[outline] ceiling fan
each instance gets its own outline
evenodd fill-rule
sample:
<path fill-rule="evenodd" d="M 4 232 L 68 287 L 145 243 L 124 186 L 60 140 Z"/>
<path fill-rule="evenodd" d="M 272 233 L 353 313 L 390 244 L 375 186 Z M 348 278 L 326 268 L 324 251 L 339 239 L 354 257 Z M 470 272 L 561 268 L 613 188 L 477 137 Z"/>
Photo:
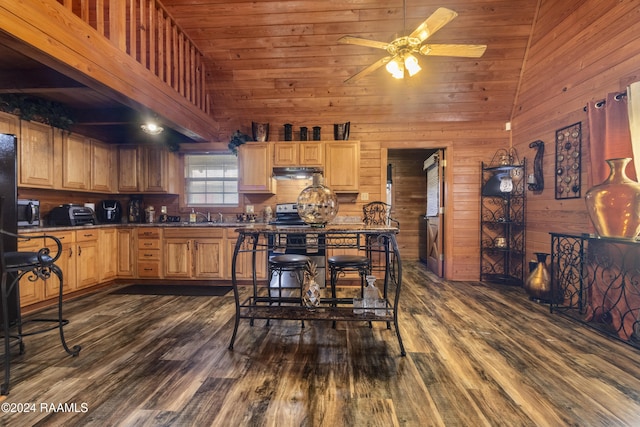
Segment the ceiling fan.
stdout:
<path fill-rule="evenodd" d="M 443 7 L 439 8 L 421 24 L 409 35 L 396 38 L 388 43 L 351 36 L 344 36 L 339 39 L 339 43 L 358 45 L 386 50 L 388 55 L 370 65 L 344 81 L 351 82 L 359 79 L 369 74 L 384 65 L 394 78 L 404 78 L 405 72 L 412 76 L 422 69 L 413 53 L 424 55 L 480 58 L 486 50 L 487 45 L 453 44 L 423 44 L 426 40 L 458 15 L 455 11 Z"/>

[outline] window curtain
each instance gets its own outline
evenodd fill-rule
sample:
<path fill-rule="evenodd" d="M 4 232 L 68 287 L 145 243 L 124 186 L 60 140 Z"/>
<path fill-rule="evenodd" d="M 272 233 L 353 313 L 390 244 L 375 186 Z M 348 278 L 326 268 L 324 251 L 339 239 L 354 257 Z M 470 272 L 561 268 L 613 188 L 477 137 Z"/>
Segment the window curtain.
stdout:
<path fill-rule="evenodd" d="M 633 148 L 633 156 L 636 160 L 635 165 L 636 178 L 640 177 L 640 82 L 634 82 L 627 89 L 629 125 L 630 129 L 632 146 Z"/>
<path fill-rule="evenodd" d="M 627 96 L 611 92 L 604 101 L 590 101 L 588 108 L 588 115 L 590 139 L 591 181 L 592 186 L 602 183 L 609 176 L 609 167 L 604 160 L 615 158 L 633 158 L 629 120 Z M 626 170 L 627 176 L 631 179 L 636 180 L 636 173 L 634 162 L 630 162 Z"/>

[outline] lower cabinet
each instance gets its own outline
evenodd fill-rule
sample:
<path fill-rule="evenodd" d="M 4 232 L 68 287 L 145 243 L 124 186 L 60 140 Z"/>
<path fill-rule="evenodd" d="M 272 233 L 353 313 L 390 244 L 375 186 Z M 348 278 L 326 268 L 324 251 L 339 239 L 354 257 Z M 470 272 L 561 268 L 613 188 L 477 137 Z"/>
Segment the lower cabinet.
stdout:
<path fill-rule="evenodd" d="M 98 266 L 99 268 L 99 282 L 104 282 L 112 280 L 116 278 L 118 273 L 118 236 L 116 228 L 99 229 L 98 245 L 100 261 Z"/>
<path fill-rule="evenodd" d="M 135 273 L 134 242 L 134 234 L 135 230 L 131 228 L 118 228 L 116 237 L 117 241 L 117 274 L 118 278 L 133 278 Z"/>
<path fill-rule="evenodd" d="M 188 229 L 166 229 L 164 235 L 164 277 L 168 279 L 174 278 L 179 279 L 212 279 L 223 278 L 224 268 L 224 228 L 190 228 Z"/>
<path fill-rule="evenodd" d="M 77 266 L 76 235 L 75 231 L 63 231 L 54 235 L 61 241 L 62 247 L 61 253 L 56 263 L 63 273 L 63 293 L 68 293 L 77 289 L 77 283 L 76 274 Z M 20 304 L 22 307 L 27 306 L 47 300 L 57 298 L 59 291 L 59 282 L 57 276 L 53 275 L 45 281 L 38 279 L 34 281 L 29 280 L 30 275 L 28 272 L 22 279 L 20 283 Z M 57 246 L 53 240 L 37 238 L 29 241 L 18 241 L 18 251 L 36 252 L 45 247 L 49 248 L 51 252 L 51 256 L 57 256 Z M 42 233 L 37 232 L 32 235 L 41 235 Z"/>
<path fill-rule="evenodd" d="M 239 253 L 236 263 L 236 279 L 252 279 L 252 257 L 251 253 Z M 227 229 L 226 243 L 227 247 L 227 252 L 226 256 L 228 268 L 226 270 L 225 275 L 225 279 L 232 280 L 232 268 L 233 256 L 238 235 L 239 234 L 232 229 Z M 264 252 L 256 252 L 256 273 L 257 279 L 267 279 L 267 254 Z M 242 249 L 247 250 L 251 249 L 248 242 L 243 242 L 244 247 Z M 264 241 L 259 243 L 265 245 Z"/>
<path fill-rule="evenodd" d="M 162 278 L 161 259 L 162 261 L 162 244 L 161 246 L 162 233 L 159 228 L 145 228 L 137 229 L 137 277 L 142 278 Z"/>
<path fill-rule="evenodd" d="M 76 289 L 81 289 L 98 284 L 99 280 L 99 265 L 103 260 L 99 257 L 98 248 L 98 229 L 91 230 L 84 229 L 76 231 L 76 260 L 77 264 L 76 271 Z"/>

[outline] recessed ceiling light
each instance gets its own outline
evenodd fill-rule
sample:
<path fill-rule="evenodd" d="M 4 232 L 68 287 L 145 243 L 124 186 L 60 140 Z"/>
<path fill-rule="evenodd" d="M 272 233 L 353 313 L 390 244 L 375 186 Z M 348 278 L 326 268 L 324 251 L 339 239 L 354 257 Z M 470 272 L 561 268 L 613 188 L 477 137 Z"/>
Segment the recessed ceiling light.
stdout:
<path fill-rule="evenodd" d="M 157 135 L 163 132 L 164 128 L 160 126 L 155 123 L 151 122 L 141 125 L 142 130 L 146 133 L 152 135 Z"/>

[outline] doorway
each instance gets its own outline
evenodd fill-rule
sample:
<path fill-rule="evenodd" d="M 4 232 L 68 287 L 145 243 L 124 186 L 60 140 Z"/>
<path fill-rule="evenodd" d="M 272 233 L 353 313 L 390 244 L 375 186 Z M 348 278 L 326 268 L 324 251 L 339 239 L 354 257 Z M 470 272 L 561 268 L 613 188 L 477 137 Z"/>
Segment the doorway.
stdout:
<path fill-rule="evenodd" d="M 439 231 L 434 234 L 433 230 L 428 231 L 426 218 L 427 210 L 427 176 L 424 167 L 424 162 L 434 154 L 440 152 L 444 155 L 444 149 L 435 148 L 431 149 L 387 149 L 387 160 L 391 174 L 390 184 L 391 204 L 392 217 L 400 222 L 400 232 L 398 236 L 398 244 L 403 260 L 420 261 L 420 253 L 433 253 L 433 246 L 429 250 L 427 244 L 429 234 L 442 240 L 444 236 L 444 216 L 440 213 Z M 440 205 L 444 206 L 444 191 L 439 192 Z M 445 261 L 442 259 L 439 275 L 443 275 Z M 437 248 L 440 253 L 445 253 L 442 242 Z M 437 212 L 445 212 L 439 208 Z M 443 181 L 439 184 L 443 187 Z M 442 167 L 445 162 L 441 162 Z"/>

